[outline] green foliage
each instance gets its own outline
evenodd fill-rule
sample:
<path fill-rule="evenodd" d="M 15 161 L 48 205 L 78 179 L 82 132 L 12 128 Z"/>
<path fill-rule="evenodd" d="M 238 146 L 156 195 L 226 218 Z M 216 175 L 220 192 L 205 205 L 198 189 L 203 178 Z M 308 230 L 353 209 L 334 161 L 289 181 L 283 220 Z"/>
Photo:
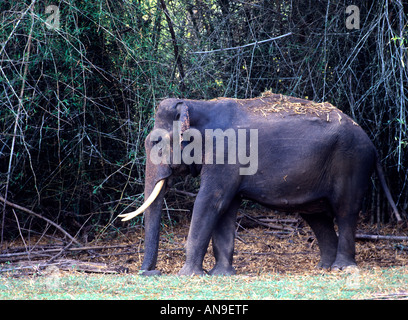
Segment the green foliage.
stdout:
<path fill-rule="evenodd" d="M 45 24 L 50 15 L 45 11 L 50 2 L 8 0 L 0 2 L 0 193 L 9 200 L 33 210 L 76 230 L 92 215 L 98 215 L 97 221 L 103 226 L 136 200 L 140 201 L 143 188 L 145 156 L 142 144 L 153 123 L 154 109 L 160 99 L 171 96 L 204 99 L 222 96 L 245 98 L 257 96 L 266 90 L 312 99 L 319 102 L 327 100 L 354 117 L 371 136 L 385 161 L 392 189 L 400 207 L 408 208 L 406 103 L 407 99 L 407 6 L 397 1 L 385 5 L 385 1 L 360 1 L 361 30 L 347 30 L 345 25 L 347 1 L 313 3 L 263 0 L 259 1 L 197 0 L 101 1 L 69 0 L 53 1 L 59 8 L 59 28 L 51 29 Z M 16 235 L 15 216 L 5 208 L 2 212 L 2 239 L 5 232 Z M 289 32 L 293 35 L 281 39 L 245 47 L 241 46 L 281 35 Z M 20 223 L 30 229 L 35 227 L 27 217 L 19 213 Z M 378 195 L 374 192 L 369 201 L 376 204 Z M 237 48 L 233 50 L 215 51 L 216 49 Z M 210 51 L 203 54 L 196 51 Z"/>

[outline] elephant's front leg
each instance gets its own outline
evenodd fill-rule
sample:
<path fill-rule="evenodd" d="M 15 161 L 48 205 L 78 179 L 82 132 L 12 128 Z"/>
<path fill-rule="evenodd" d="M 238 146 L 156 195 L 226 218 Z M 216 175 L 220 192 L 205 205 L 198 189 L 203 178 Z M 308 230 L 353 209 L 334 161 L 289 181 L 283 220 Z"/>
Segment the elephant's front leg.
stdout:
<path fill-rule="evenodd" d="M 192 219 L 187 241 L 186 250 L 186 260 L 185 264 L 178 274 L 181 275 L 201 275 L 205 273 L 202 267 L 204 257 L 207 251 L 208 246 L 215 227 L 221 216 L 229 206 L 233 198 L 233 193 L 231 192 L 231 188 L 222 189 L 215 183 L 206 183 L 202 181 L 201 186 L 194 205 Z"/>
<path fill-rule="evenodd" d="M 215 227 L 212 237 L 212 242 L 216 263 L 213 269 L 209 271 L 209 275 L 234 275 L 236 272 L 232 265 L 233 257 L 236 226 L 236 215 L 240 205 L 241 201 L 240 197 L 235 197 L 228 208 L 218 221 Z"/>

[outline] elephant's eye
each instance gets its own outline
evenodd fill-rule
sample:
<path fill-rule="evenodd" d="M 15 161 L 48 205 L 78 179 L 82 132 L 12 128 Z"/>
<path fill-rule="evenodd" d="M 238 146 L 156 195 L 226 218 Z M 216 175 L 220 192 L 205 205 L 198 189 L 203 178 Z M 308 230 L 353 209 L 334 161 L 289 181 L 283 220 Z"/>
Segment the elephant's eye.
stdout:
<path fill-rule="evenodd" d="M 174 118 L 175 121 L 178 121 L 180 118 L 180 113 L 177 113 Z"/>

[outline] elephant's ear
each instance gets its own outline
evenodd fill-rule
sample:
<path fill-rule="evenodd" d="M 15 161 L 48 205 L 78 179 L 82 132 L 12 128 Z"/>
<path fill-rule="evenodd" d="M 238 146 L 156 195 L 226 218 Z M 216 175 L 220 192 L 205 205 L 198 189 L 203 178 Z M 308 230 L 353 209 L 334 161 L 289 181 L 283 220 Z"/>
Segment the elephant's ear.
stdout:
<path fill-rule="evenodd" d="M 184 102 L 182 102 L 177 105 L 177 109 L 179 116 L 179 120 L 181 124 L 181 130 L 180 134 L 182 135 L 184 132 L 190 128 L 190 118 L 189 114 L 188 107 Z"/>

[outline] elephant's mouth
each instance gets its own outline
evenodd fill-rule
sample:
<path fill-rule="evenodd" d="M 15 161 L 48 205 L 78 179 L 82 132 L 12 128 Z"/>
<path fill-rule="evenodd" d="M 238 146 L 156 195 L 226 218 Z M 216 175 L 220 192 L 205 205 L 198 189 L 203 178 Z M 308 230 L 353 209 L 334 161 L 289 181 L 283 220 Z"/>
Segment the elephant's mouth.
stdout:
<path fill-rule="evenodd" d="M 165 181 L 165 179 L 161 179 L 163 180 L 158 181 L 149 197 L 145 201 L 142 206 L 137 209 L 136 211 L 125 214 L 121 214 L 117 216 L 123 218 L 122 221 L 127 221 L 141 214 L 152 204 L 159 194 L 164 185 Z"/>

